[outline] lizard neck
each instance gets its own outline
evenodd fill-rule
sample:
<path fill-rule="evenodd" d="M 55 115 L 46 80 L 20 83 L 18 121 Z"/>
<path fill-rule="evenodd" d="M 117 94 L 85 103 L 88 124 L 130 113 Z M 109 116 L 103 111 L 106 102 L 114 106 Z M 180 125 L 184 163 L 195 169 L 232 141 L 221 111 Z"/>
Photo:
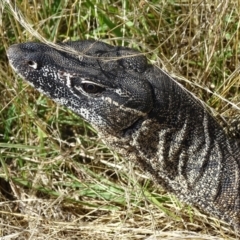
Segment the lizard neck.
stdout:
<path fill-rule="evenodd" d="M 239 196 L 240 188 L 239 179 L 240 163 L 239 163 L 240 151 L 237 142 L 227 138 L 224 131 L 198 100 L 184 90 L 176 83 L 164 77 L 164 73 L 162 71 L 154 76 L 161 75 L 159 80 L 151 82 L 155 96 L 153 109 L 146 118 L 139 120 L 134 127 L 125 132 L 125 136 L 120 138 L 116 137 L 105 138 L 110 145 L 125 156 L 129 161 L 134 161 L 157 182 L 169 191 L 176 194 L 181 200 L 199 207 L 228 222 L 237 222 L 237 213 L 236 208 L 240 208 Z M 226 204 L 225 200 L 227 195 L 230 200 Z M 235 191 L 229 191 L 229 189 L 235 189 Z"/>

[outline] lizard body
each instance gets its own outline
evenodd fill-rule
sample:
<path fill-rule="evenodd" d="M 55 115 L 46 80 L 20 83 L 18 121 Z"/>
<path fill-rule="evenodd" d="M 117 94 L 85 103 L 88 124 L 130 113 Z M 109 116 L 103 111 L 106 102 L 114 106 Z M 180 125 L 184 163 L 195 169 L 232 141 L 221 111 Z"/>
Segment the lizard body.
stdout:
<path fill-rule="evenodd" d="M 67 107 L 82 117 L 96 128 L 99 134 L 109 147 L 120 153 L 128 160 L 134 161 L 158 183 L 168 191 L 175 194 L 181 200 L 199 208 L 225 221 L 234 227 L 237 231 L 240 227 L 240 152 L 238 142 L 228 137 L 216 121 L 196 98 L 189 93 L 167 74 L 160 69 L 148 63 L 146 58 L 137 51 L 123 47 L 113 46 L 100 42 L 86 40 L 66 43 L 59 45 L 68 49 L 68 51 L 53 48 L 41 43 L 31 43 L 17 44 L 10 47 L 8 51 L 8 58 L 13 68 L 35 88 L 57 102 Z"/>

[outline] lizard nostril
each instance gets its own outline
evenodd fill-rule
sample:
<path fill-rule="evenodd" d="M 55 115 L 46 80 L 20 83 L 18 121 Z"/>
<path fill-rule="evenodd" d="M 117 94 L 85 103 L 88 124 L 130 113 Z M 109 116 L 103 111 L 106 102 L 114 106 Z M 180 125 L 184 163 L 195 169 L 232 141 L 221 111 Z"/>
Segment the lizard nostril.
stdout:
<path fill-rule="evenodd" d="M 28 66 L 34 69 L 37 69 L 38 68 L 38 64 L 34 61 L 28 60 L 30 61 L 27 61 Z"/>

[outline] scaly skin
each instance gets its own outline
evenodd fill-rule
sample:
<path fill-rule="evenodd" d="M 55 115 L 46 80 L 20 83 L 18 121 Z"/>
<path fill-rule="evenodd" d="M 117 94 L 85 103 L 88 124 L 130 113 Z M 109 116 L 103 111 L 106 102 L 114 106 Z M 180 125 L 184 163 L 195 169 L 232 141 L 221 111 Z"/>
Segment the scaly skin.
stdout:
<path fill-rule="evenodd" d="M 68 48 L 67 52 L 39 43 L 27 43 L 14 45 L 9 48 L 8 53 L 9 60 L 15 71 L 31 84 L 35 88 L 57 102 L 67 107 L 79 115 L 95 127 L 104 141 L 113 149 L 119 152 L 127 159 L 134 161 L 158 183 L 167 190 L 176 195 L 183 201 L 198 207 L 230 224 L 238 231 L 240 227 L 240 177 L 240 152 L 238 143 L 226 136 L 223 130 L 197 99 L 189 93 L 164 72 L 156 67 L 148 64 L 146 58 L 138 52 L 128 48 L 111 46 L 102 42 L 88 41 L 79 41 L 61 44 L 61 48 Z"/>

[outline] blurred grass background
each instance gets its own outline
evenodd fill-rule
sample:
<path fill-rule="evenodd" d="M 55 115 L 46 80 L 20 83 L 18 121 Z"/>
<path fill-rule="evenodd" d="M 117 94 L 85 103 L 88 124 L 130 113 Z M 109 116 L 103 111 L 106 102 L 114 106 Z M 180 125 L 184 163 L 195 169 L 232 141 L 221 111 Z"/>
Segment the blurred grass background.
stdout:
<path fill-rule="evenodd" d="M 158 239 L 236 239 L 233 231 L 225 224 L 181 203 L 173 196 L 167 193 L 154 183 L 132 163 L 106 148 L 93 128 L 65 108 L 60 107 L 36 91 L 13 73 L 9 66 L 5 51 L 11 44 L 29 41 L 44 41 L 57 42 L 82 39 L 101 39 L 110 44 L 128 46 L 145 53 L 149 60 L 169 73 L 210 107 L 214 114 L 224 126 L 240 113 L 239 46 L 240 0 L 215 1 L 207 0 L 201 1 L 191 0 L 135 1 L 89 0 L 41 1 L 18 0 L 14 1 L 0 0 L 0 89 L 1 93 L 0 110 L 0 239 Z"/>

